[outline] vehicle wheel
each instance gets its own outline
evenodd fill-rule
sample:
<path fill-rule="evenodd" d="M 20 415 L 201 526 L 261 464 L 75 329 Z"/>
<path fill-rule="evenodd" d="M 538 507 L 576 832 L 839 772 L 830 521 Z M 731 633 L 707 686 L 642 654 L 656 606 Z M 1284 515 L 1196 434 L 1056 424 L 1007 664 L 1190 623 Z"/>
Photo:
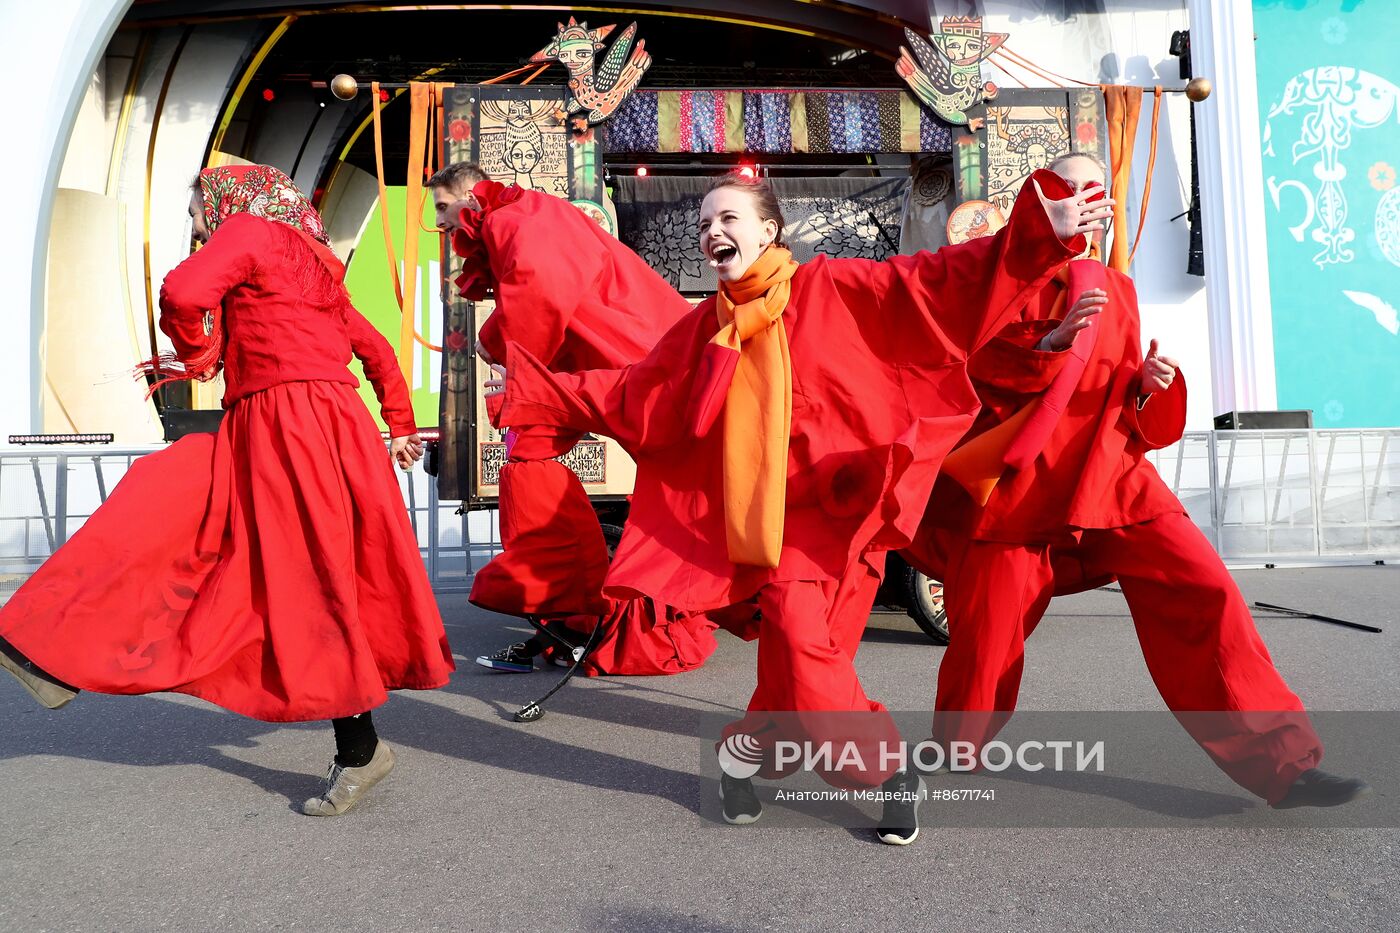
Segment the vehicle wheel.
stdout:
<path fill-rule="evenodd" d="M 942 584 L 913 568 L 907 567 L 905 582 L 909 598 L 908 614 L 933 642 L 939 645 L 947 645 L 949 641 L 948 619 L 944 605 Z"/>
<path fill-rule="evenodd" d="M 604 522 L 601 527 L 607 550 L 608 558 L 611 563 L 622 536 L 624 530 L 620 526 Z"/>

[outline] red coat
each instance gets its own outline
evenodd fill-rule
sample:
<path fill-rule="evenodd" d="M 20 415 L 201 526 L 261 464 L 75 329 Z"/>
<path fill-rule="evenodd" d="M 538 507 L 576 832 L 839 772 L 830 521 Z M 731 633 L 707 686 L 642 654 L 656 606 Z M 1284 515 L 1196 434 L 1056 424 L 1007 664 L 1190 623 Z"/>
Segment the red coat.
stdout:
<path fill-rule="evenodd" d="M 490 261 L 496 307 L 479 330 L 478 339 L 495 360 L 505 360 L 507 340 L 517 343 L 554 371 L 564 372 L 621 367 L 640 360 L 677 320 L 690 311 L 690 304 L 651 267 L 567 201 L 535 191 L 509 189 L 492 199 L 493 189 L 480 189 L 488 198 L 478 216 L 467 221 L 480 223 L 480 236 Z"/>
<path fill-rule="evenodd" d="M 308 307 L 328 298 L 315 293 L 320 274 L 285 260 L 287 237 L 299 237 L 329 267 L 337 280 L 343 279 L 344 267 L 329 249 L 301 232 L 246 213 L 230 216 L 218 227 L 218 247 L 199 250 L 167 275 L 160 291 L 160 327 L 171 339 L 179 357 L 194 357 L 206 343 L 205 314 L 222 300 L 223 325 L 228 337 L 224 348 L 225 408 L 256 392 L 289 382 L 322 381 L 358 387 L 358 380 L 346 368 L 353 355 L 359 357 L 380 401 L 385 423 L 394 437 L 416 432 L 410 397 L 390 344 L 346 301 L 343 315 Z"/>
<path fill-rule="evenodd" d="M 1129 278 L 1109 268 L 1106 272 L 1108 300 L 1091 326 L 1098 331 L 1079 383 L 1039 455 L 1026 469 L 1005 472 L 981 509 L 947 475 L 940 478 L 914 543 L 904 553 L 911 564 L 941 580 L 949 548 L 966 538 L 1017 543 L 1072 543 L 1075 529 L 1124 527 L 1183 509 L 1144 454 L 1179 441 L 1185 424 L 1186 386 L 1179 372 L 1168 391 L 1151 395 L 1139 411 L 1137 403 L 1143 355 L 1135 290 Z M 1035 343 L 1057 323 L 1051 316 L 1062 287 L 1053 281 L 1021 309 L 1020 320 L 1006 328 L 974 357 L 968 369 L 985 407 L 969 437 L 978 436 L 1011 416 L 1048 387 L 1065 355 L 1035 350 Z M 1057 591 L 1063 594 L 1106 581 L 1084 581 L 1069 553 L 1057 555 Z M 1071 308 L 1077 296 L 1066 296 L 1064 308 Z"/>
<path fill-rule="evenodd" d="M 228 411 L 217 434 L 194 434 L 137 461 L 98 510 L 0 610 L 0 634 L 52 675 L 83 690 L 122 694 L 176 691 L 203 698 L 237 712 L 268 721 L 308 721 L 355 715 L 383 703 L 389 690 L 445 685 L 454 666 L 437 606 L 384 444 L 346 369 L 352 347 L 364 364 L 396 435 L 414 430 L 407 391 L 388 344 L 347 304 L 338 280 L 344 269 L 325 248 L 293 228 L 240 213 L 222 223 L 205 246 L 168 275 L 161 293 L 162 326 L 186 362 L 205 356 L 204 310 L 222 304 Z"/>
<path fill-rule="evenodd" d="M 967 358 L 1066 261 L 1084 248 L 1083 240 L 1062 244 L 1028 185 L 1011 223 L 992 238 L 881 262 L 817 258 L 798 269 L 782 320 L 790 345 L 793 405 L 783 551 L 776 569 L 733 565 L 728 561 L 723 510 L 722 431 L 714 427 L 700 437 L 688 436 L 690 401 L 714 389 L 703 384 L 696 365 L 718 326 L 713 297 L 676 325 L 643 361 L 625 369 L 556 376 L 520 346 L 508 350 L 509 389 L 491 400 L 493 423 L 551 425 L 612 435 L 634 456 L 639 468 L 631 516 L 608 578 L 609 596 L 648 596 L 691 611 L 739 603 L 769 582 L 837 579 L 866 550 L 903 546 L 914 532 L 943 457 L 971 425 L 979 405 L 966 372 Z M 1036 175 L 1049 196 L 1065 197 L 1069 188 L 1050 172 Z"/>

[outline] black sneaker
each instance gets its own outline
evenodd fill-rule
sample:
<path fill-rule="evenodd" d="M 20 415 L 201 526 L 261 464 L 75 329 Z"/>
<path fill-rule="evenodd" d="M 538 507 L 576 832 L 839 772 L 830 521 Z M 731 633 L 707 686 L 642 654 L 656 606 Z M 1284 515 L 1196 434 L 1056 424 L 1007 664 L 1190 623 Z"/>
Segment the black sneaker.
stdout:
<path fill-rule="evenodd" d="M 1276 809 L 1286 809 L 1302 807 L 1329 807 L 1342 805 L 1370 794 L 1373 789 L 1362 780 L 1345 778 L 1314 768 L 1303 772 L 1291 786 L 1283 799 L 1272 805 Z"/>
<path fill-rule="evenodd" d="M 534 670 L 534 654 L 530 652 L 529 647 L 524 641 L 512 645 L 493 654 L 478 656 L 474 661 L 479 665 L 495 671 L 514 673 L 528 673 Z"/>
<path fill-rule="evenodd" d="M 720 780 L 720 796 L 723 807 L 723 819 L 731 825 L 746 825 L 756 822 L 762 814 L 762 805 L 755 791 L 751 780 L 734 778 L 727 774 L 722 774 Z"/>
<path fill-rule="evenodd" d="M 877 834 L 881 842 L 892 845 L 908 845 L 915 841 L 919 833 L 918 807 L 927 794 L 922 776 L 904 771 L 896 773 L 882 785 L 881 790 L 887 796 Z"/>

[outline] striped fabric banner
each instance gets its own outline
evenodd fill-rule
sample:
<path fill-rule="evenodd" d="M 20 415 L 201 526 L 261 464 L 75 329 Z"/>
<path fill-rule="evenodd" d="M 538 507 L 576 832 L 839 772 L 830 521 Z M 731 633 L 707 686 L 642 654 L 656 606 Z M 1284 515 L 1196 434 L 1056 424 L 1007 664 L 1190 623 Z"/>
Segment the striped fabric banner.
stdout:
<path fill-rule="evenodd" d="M 908 92 L 893 90 L 861 91 L 690 91 L 637 91 L 630 95 L 609 122 L 608 145 L 609 152 L 722 153 L 815 153 L 939 152 L 951 150 L 952 137 L 949 125 L 924 108 Z"/>

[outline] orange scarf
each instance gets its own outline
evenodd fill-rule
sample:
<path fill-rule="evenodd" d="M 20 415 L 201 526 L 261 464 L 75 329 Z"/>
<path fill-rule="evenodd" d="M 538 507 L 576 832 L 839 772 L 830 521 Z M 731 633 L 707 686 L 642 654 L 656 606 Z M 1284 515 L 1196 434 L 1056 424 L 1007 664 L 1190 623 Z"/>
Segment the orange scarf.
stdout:
<path fill-rule="evenodd" d="M 740 355 L 724 400 L 724 482 L 728 556 L 733 563 L 776 568 L 782 545 L 792 403 L 792 380 L 787 336 L 780 319 L 790 297 L 790 281 L 798 267 L 787 248 L 769 247 L 738 282 L 723 283 L 715 301 L 720 329 L 710 342 Z"/>

